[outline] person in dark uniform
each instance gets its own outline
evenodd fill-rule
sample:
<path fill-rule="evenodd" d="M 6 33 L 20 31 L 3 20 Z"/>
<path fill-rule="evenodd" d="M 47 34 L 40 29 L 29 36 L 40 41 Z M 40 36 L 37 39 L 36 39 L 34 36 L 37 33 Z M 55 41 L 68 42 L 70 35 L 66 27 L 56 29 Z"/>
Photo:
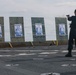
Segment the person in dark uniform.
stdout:
<path fill-rule="evenodd" d="M 76 47 L 76 37 L 75 39 L 75 49 Z"/>
<path fill-rule="evenodd" d="M 68 21 L 71 21 L 70 30 L 68 43 L 68 53 L 64 56 L 67 57 L 72 57 L 72 53 L 73 45 L 73 39 L 76 39 L 76 8 L 74 12 L 75 15 L 70 17 L 71 16 L 67 15 Z"/>
<path fill-rule="evenodd" d="M 73 39 L 74 43 L 73 43 L 75 46 L 76 49 L 76 38 Z M 70 27 L 71 29 L 71 25 L 72 25 L 70 22 Z"/>

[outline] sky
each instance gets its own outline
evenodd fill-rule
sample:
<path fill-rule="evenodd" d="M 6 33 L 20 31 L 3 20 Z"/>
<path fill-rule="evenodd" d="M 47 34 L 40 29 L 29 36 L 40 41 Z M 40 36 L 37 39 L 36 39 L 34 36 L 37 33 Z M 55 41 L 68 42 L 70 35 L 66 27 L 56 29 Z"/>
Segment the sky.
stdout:
<path fill-rule="evenodd" d="M 4 14 L 8 13 L 15 14 L 21 14 L 19 13 L 30 15 L 30 16 L 33 15 L 37 15 L 37 16 L 39 15 L 42 16 L 40 15 L 45 16 L 43 15 L 48 16 L 54 15 L 57 16 L 64 16 L 68 14 L 72 15 L 74 11 L 76 8 L 76 0 L 0 0 L 0 13 L 4 13 Z"/>

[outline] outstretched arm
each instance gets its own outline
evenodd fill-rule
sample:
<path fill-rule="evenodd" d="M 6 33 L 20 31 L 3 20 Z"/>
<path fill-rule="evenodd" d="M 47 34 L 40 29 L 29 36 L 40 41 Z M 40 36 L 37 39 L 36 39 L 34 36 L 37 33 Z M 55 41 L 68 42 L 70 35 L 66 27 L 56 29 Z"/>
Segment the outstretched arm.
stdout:
<path fill-rule="evenodd" d="M 69 21 L 72 21 L 72 17 L 69 16 L 71 15 L 66 15 Z"/>

